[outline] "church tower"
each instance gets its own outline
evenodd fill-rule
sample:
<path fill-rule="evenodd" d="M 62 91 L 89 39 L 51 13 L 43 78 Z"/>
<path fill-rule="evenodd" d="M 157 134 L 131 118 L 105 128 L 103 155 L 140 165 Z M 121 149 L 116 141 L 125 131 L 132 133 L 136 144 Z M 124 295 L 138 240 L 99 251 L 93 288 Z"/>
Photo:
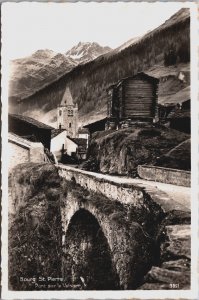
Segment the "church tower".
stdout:
<path fill-rule="evenodd" d="M 67 131 L 67 135 L 70 137 L 74 138 L 78 136 L 78 108 L 77 104 L 75 105 L 74 106 L 72 95 L 71 95 L 69 87 L 66 87 L 66 89 L 61 102 L 57 109 L 57 123 L 58 129 L 66 129 Z"/>

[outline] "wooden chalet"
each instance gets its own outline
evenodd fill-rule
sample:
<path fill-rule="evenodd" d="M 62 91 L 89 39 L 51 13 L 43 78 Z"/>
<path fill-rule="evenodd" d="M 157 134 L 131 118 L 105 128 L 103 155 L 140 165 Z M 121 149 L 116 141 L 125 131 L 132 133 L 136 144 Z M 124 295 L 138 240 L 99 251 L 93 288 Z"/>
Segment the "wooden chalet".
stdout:
<path fill-rule="evenodd" d="M 152 122 L 157 116 L 157 95 L 158 89 L 159 79 L 150 76 L 142 72 L 130 77 L 125 78 L 121 80 L 116 84 L 110 86 L 107 90 L 108 97 L 107 110 L 108 118 L 112 123 L 114 119 L 117 125 L 123 120 L 130 119 L 133 121 L 137 121 Z"/>
<path fill-rule="evenodd" d="M 50 151 L 51 137 L 51 131 L 53 128 L 47 125 L 32 118 L 26 116 L 14 114 L 9 114 L 8 122 L 9 132 L 13 133 L 19 136 L 34 142 L 41 142 L 44 146 L 44 147 L 49 149 Z"/>

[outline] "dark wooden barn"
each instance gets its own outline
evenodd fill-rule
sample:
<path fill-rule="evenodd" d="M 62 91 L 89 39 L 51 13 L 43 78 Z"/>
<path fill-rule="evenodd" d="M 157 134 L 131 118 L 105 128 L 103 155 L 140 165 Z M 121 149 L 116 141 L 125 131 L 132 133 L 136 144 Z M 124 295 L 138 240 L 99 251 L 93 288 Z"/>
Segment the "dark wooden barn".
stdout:
<path fill-rule="evenodd" d="M 159 80 L 146 74 L 142 72 L 134 76 L 125 78 L 121 80 L 116 84 L 111 86 L 107 89 L 108 99 L 107 108 L 108 118 L 115 118 L 116 122 L 120 122 L 121 120 L 130 119 L 137 121 L 153 121 L 154 118 L 157 117 L 157 98 L 158 86 Z"/>
<path fill-rule="evenodd" d="M 8 128 L 9 132 L 11 132 L 29 140 L 31 140 L 35 142 L 41 142 L 44 146 L 46 148 L 50 149 L 51 135 L 51 131 L 53 128 L 32 118 L 26 116 L 14 114 L 9 114 L 8 123 Z"/>

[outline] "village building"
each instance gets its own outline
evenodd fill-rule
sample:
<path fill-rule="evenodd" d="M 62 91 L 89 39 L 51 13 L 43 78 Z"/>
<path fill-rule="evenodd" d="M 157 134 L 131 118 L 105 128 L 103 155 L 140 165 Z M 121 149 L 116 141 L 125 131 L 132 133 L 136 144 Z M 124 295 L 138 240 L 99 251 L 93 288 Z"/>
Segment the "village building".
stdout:
<path fill-rule="evenodd" d="M 110 86 L 107 90 L 108 97 L 107 110 L 108 124 L 108 128 L 112 129 L 122 125 L 126 123 L 129 125 L 129 123 L 142 122 L 153 122 L 157 121 L 158 116 L 157 105 L 158 93 L 158 89 L 159 79 L 150 76 L 142 72 L 133 76 L 125 78 L 121 80 L 116 84 Z"/>
<path fill-rule="evenodd" d="M 66 155 L 75 157 L 77 154 L 78 145 L 75 141 L 75 137 L 74 139 L 68 136 L 67 135 L 67 131 L 64 129 L 53 129 L 51 135 L 51 151 L 56 157 L 59 162 L 62 162 L 63 156 Z"/>
<path fill-rule="evenodd" d="M 88 149 L 89 137 L 89 132 L 88 128 L 79 128 L 78 133 L 78 138 L 82 139 L 86 139 L 87 143 L 86 141 L 87 147 Z"/>
<path fill-rule="evenodd" d="M 181 110 L 176 112 L 172 115 L 169 115 L 168 117 L 170 121 L 170 128 L 180 131 L 190 134 L 191 132 L 191 120 L 190 111 L 185 111 Z"/>
<path fill-rule="evenodd" d="M 150 76 L 142 72 L 133 76 L 122 79 L 119 82 L 108 87 L 107 92 L 107 116 L 104 118 L 95 122 L 83 126 L 89 130 L 90 135 L 97 131 L 101 131 L 109 129 L 115 130 L 115 129 L 128 127 L 134 124 L 139 123 L 152 123 L 158 121 L 158 89 L 159 79 Z"/>
<path fill-rule="evenodd" d="M 183 103 L 176 105 L 176 107 L 168 114 L 167 119 L 169 122 L 170 129 L 171 128 L 180 131 L 190 134 L 191 132 L 191 119 L 190 104 L 190 100 L 188 100 Z"/>
<path fill-rule="evenodd" d="M 53 129 L 51 133 L 51 151 L 56 157 L 58 161 L 61 161 L 62 156 L 66 150 L 66 145 L 67 131 L 63 129 Z"/>
<path fill-rule="evenodd" d="M 181 109 L 184 110 L 189 110 L 190 112 L 191 108 L 191 99 L 189 99 L 187 100 L 182 102 L 181 105 Z"/>
<path fill-rule="evenodd" d="M 66 147 L 66 153 L 70 156 L 71 156 L 75 157 L 77 152 L 78 145 L 74 140 L 74 139 L 68 136 L 67 135 L 65 147 Z"/>
<path fill-rule="evenodd" d="M 106 128 L 107 118 L 107 117 L 100 120 L 90 123 L 84 126 L 84 128 L 86 128 L 89 132 L 89 136 L 92 137 L 93 133 L 97 132 L 98 131 L 104 131 Z"/>
<path fill-rule="evenodd" d="M 81 161 L 86 159 L 87 149 L 87 139 L 81 138 L 73 138 L 72 141 L 78 146 L 77 149 L 76 153 L 77 157 L 78 160 Z"/>
<path fill-rule="evenodd" d="M 79 138 L 88 139 L 89 137 L 89 130 L 86 128 L 79 128 L 78 132 L 78 136 Z"/>
<path fill-rule="evenodd" d="M 78 108 L 77 104 L 75 105 L 74 106 L 73 100 L 69 87 L 68 88 L 67 86 L 65 91 L 61 102 L 57 109 L 57 128 L 60 129 L 64 129 L 67 131 L 67 135 L 70 137 L 74 138 L 78 137 Z"/>
<path fill-rule="evenodd" d="M 52 127 L 47 125 L 32 118 L 22 115 L 13 114 L 9 114 L 8 119 L 8 130 L 9 132 L 19 136 L 30 141 L 35 142 L 42 143 L 44 147 L 50 150 L 51 138 L 51 133 Z"/>
<path fill-rule="evenodd" d="M 23 163 L 33 162 L 35 163 L 44 162 L 44 147 L 42 143 L 40 142 L 34 142 L 24 138 L 12 133 L 8 133 L 8 153 L 9 165 L 9 169 L 11 169 L 17 165 Z"/>
<path fill-rule="evenodd" d="M 190 134 L 191 130 L 191 102 L 190 98 L 185 96 L 186 97 L 177 100 L 175 103 L 173 98 L 175 97 L 171 97 L 171 102 L 166 103 L 162 104 L 159 104 L 159 115 L 160 123 L 165 124 L 167 124 L 168 127 Z"/>

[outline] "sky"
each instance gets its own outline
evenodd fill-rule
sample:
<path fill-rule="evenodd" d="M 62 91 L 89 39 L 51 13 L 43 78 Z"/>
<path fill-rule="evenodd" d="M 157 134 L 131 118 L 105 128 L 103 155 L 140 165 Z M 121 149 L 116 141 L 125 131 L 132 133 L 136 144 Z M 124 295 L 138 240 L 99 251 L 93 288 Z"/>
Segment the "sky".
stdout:
<path fill-rule="evenodd" d="M 180 9 L 186 7 L 186 3 L 180 2 L 166 2 L 144 3 L 126 2 L 108 3 L 104 2 L 98 3 L 94 2 L 86 3 L 82 2 L 70 3 L 54 3 L 50 2 L 46 3 L 29 2 L 13 3 L 8 2 L 2 4 L 2 39 L 4 48 L 8 59 L 13 59 L 27 56 L 40 49 L 49 49 L 60 53 L 64 53 L 80 42 L 96 42 L 103 46 L 107 46 L 115 48 L 134 37 L 140 36 L 162 24 L 166 20 Z"/>

